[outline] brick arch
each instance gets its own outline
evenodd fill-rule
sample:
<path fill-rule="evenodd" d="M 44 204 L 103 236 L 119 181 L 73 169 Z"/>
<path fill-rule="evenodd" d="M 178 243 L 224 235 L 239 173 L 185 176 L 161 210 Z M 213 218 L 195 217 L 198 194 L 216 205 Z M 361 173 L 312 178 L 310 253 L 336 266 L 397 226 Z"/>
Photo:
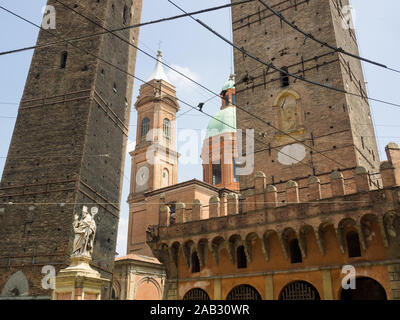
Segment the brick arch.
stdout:
<path fill-rule="evenodd" d="M 149 277 L 144 277 L 137 282 L 135 286 L 135 300 L 160 300 L 162 297 L 162 291 L 161 287 L 157 281 L 153 278 Z"/>
<path fill-rule="evenodd" d="M 183 297 L 183 300 L 190 300 L 194 301 L 195 300 L 202 301 L 211 300 L 209 295 L 204 289 L 198 288 L 193 288 L 188 291 L 187 291 Z"/>
<path fill-rule="evenodd" d="M 309 281 L 305 281 L 300 279 L 296 280 L 290 282 L 283 286 L 279 292 L 278 300 L 320 300 L 321 298 L 319 293 L 315 285 Z"/>
<path fill-rule="evenodd" d="M 262 297 L 259 290 L 253 286 L 248 284 L 242 284 L 234 287 L 230 290 L 226 298 L 226 300 L 262 300 Z"/>
<path fill-rule="evenodd" d="M 121 286 L 119 282 L 120 281 L 118 281 L 114 279 L 112 283 L 112 290 L 114 290 L 115 294 L 115 299 L 119 300 L 120 298 L 121 300 Z"/>
<path fill-rule="evenodd" d="M 215 236 L 209 243 L 209 248 L 213 256 L 214 261 L 218 266 L 219 262 L 219 259 L 220 251 L 224 248 L 226 247 L 226 240 L 224 237 L 220 236 Z"/>
<path fill-rule="evenodd" d="M 341 293 L 344 293 L 344 289 L 340 286 L 337 291 L 337 299 L 340 300 L 387 300 L 389 296 L 389 293 L 385 287 L 378 281 L 374 277 L 368 276 L 356 276 L 356 289 L 347 289 L 350 291 L 344 294 L 348 297 L 343 297 Z M 369 283 L 366 285 L 360 283 L 360 280 L 367 280 Z M 358 293 L 357 290 L 361 290 Z M 353 296 L 353 299 L 350 297 Z"/>

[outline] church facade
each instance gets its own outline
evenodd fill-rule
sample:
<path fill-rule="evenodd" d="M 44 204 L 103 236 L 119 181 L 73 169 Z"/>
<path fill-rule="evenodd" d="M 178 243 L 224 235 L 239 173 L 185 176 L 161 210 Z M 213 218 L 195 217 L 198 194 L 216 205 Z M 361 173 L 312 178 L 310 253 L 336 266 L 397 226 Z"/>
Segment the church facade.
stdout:
<path fill-rule="evenodd" d="M 154 71 L 147 82 L 141 86 L 139 97 L 135 105 L 138 113 L 136 148 L 131 153 L 131 182 L 128 202 L 130 207 L 127 249 L 127 255 L 116 259 L 113 286 L 113 296 L 117 299 L 146 299 L 153 300 L 165 298 L 167 275 L 165 267 L 153 254 L 146 242 L 147 227 L 156 224 L 178 224 L 191 219 L 198 220 L 208 218 L 215 211 L 214 206 L 220 206 L 220 199 L 226 199 L 233 193 L 237 196 L 239 188 L 238 178 L 234 173 L 236 150 L 236 124 L 235 89 L 233 75 L 224 85 L 221 92 L 221 109 L 209 124 L 202 149 L 202 157 L 204 177 L 203 182 L 196 179 L 180 183 L 177 182 L 179 155 L 176 151 L 175 122 L 176 114 L 179 109 L 177 102 L 175 89 L 166 76 L 161 61 L 161 52 L 159 52 L 158 61 Z M 190 212 L 190 217 L 180 215 L 183 210 Z M 222 204 L 222 210 L 226 213 L 228 209 L 226 205 Z"/>

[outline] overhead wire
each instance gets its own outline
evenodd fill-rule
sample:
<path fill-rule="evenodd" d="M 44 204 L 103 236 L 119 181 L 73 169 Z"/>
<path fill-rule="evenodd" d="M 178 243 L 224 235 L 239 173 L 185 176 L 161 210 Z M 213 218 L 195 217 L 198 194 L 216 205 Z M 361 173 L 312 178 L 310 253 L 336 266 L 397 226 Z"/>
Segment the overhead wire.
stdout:
<path fill-rule="evenodd" d="M 156 89 L 157 88 L 140 78 L 119 67 L 104 59 L 90 52 L 85 49 L 81 48 L 67 40 L 64 40 L 64 42 L 68 42 L 71 46 L 85 53 L 90 55 L 108 65 L 138 80 L 143 83 L 146 83 Z M 22 20 L 44 31 L 57 38 L 63 39 L 62 37 L 44 28 L 8 9 L 0 5 L 0 9 L 1 9 Z M 232 129 L 236 130 L 236 128 L 209 114 L 202 110 L 202 111 L 179 98 L 175 98 L 179 101 L 193 109 L 202 113 L 227 126 L 232 128 Z M 301 164 L 314 169 L 311 166 L 287 154 L 282 151 L 279 151 L 284 155 Z M 275 148 L 268 145 L 264 141 L 258 140 L 260 142 L 270 147 L 271 150 Z M 167 95 L 171 95 L 165 92 L 163 92 Z M 253 139 L 257 140 L 256 138 Z"/>

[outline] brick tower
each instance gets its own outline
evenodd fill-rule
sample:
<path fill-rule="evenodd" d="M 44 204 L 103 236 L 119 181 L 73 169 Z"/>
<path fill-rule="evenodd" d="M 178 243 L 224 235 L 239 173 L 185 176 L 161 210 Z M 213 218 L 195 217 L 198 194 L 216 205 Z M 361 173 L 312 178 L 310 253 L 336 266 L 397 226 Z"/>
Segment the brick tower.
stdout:
<path fill-rule="evenodd" d="M 153 205 L 145 202 L 145 193 L 177 184 L 178 178 L 178 166 L 176 148 L 176 113 L 180 110 L 177 101 L 175 87 L 169 83 L 161 62 L 162 56 L 159 50 L 156 66 L 148 82 L 141 86 L 140 93 L 135 105 L 138 112 L 136 144 L 135 150 L 130 153 L 132 157 L 131 176 L 131 188 L 128 201 L 130 206 L 130 217 L 127 253 L 142 254 L 152 256 L 151 250 L 146 244 L 146 225 L 158 223 L 158 216 L 147 206 Z"/>
<path fill-rule="evenodd" d="M 81 214 L 83 203 L 99 207 L 92 265 L 105 278 L 111 279 L 115 254 L 124 163 L 128 133 L 133 84 L 133 78 L 91 55 L 95 55 L 132 74 L 135 70 L 136 50 L 111 34 L 93 36 L 73 43 L 78 49 L 67 42 L 35 50 L 22 99 L 0 186 L 0 290 L 1 296 L 20 295 L 49 297 L 51 290 L 42 288 L 42 267 L 48 265 L 54 266 L 57 271 L 69 265 L 73 233 L 72 224 L 75 214 Z M 64 0 L 65 4 L 112 30 L 140 22 L 142 0 L 110 1 L 77 1 Z M 56 8 L 56 30 L 48 30 L 64 39 L 75 38 L 104 31 L 81 16 L 53 1 L 49 0 L 48 4 Z M 139 28 L 118 32 L 120 36 L 134 43 L 138 40 Z M 42 30 L 39 35 L 37 44 L 53 43 L 59 39 Z M 101 296 L 109 298 L 110 289 L 105 287 Z"/>
<path fill-rule="evenodd" d="M 341 170 L 349 188 L 355 187 L 352 171 L 356 166 L 364 166 L 371 175 L 372 181 L 376 178 L 373 174 L 379 171 L 379 158 L 368 100 L 365 97 L 367 93 L 360 61 L 327 48 L 310 39 L 306 39 L 303 35 L 286 24 L 259 2 L 255 1 L 248 4 L 233 7 L 233 26 L 234 42 L 259 58 L 289 72 L 313 81 L 358 94 L 363 97 L 358 97 L 342 93 L 294 79 L 261 64 L 235 50 L 235 61 L 237 105 L 254 114 L 265 122 L 260 121 L 237 109 L 238 129 L 255 128 L 255 137 L 265 143 L 255 142 L 255 172 L 262 171 L 267 174 L 267 184 L 275 184 L 279 189 L 290 179 L 296 180 L 302 189 L 308 176 L 317 174 L 323 184 L 328 181 L 328 174 L 335 170 Z M 345 22 L 344 7 L 349 4 L 348 0 L 340 1 L 298 1 L 294 3 L 290 1 L 264 0 L 267 4 L 280 13 L 288 20 L 315 37 L 331 45 L 358 55 L 358 48 L 355 33 Z M 243 176 L 240 180 L 241 189 L 251 187 L 252 181 L 251 176 Z M 307 195 L 300 193 L 301 199 L 306 199 Z M 323 193 L 331 191 L 323 187 Z"/>

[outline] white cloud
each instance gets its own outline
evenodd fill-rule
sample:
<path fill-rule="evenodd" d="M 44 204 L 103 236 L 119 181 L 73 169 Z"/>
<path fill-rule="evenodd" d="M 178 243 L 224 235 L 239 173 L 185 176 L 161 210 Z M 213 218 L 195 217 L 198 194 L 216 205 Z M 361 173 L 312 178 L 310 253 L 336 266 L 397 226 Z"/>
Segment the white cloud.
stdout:
<path fill-rule="evenodd" d="M 178 88 L 183 88 L 188 85 L 192 86 L 193 84 L 192 82 L 183 76 L 174 71 L 168 68 L 167 72 L 167 76 L 171 83 L 173 85 Z M 171 67 L 175 69 L 181 73 L 194 80 L 197 81 L 199 80 L 199 76 L 194 72 L 192 71 L 187 67 L 180 66 L 178 65 L 172 64 Z"/>

